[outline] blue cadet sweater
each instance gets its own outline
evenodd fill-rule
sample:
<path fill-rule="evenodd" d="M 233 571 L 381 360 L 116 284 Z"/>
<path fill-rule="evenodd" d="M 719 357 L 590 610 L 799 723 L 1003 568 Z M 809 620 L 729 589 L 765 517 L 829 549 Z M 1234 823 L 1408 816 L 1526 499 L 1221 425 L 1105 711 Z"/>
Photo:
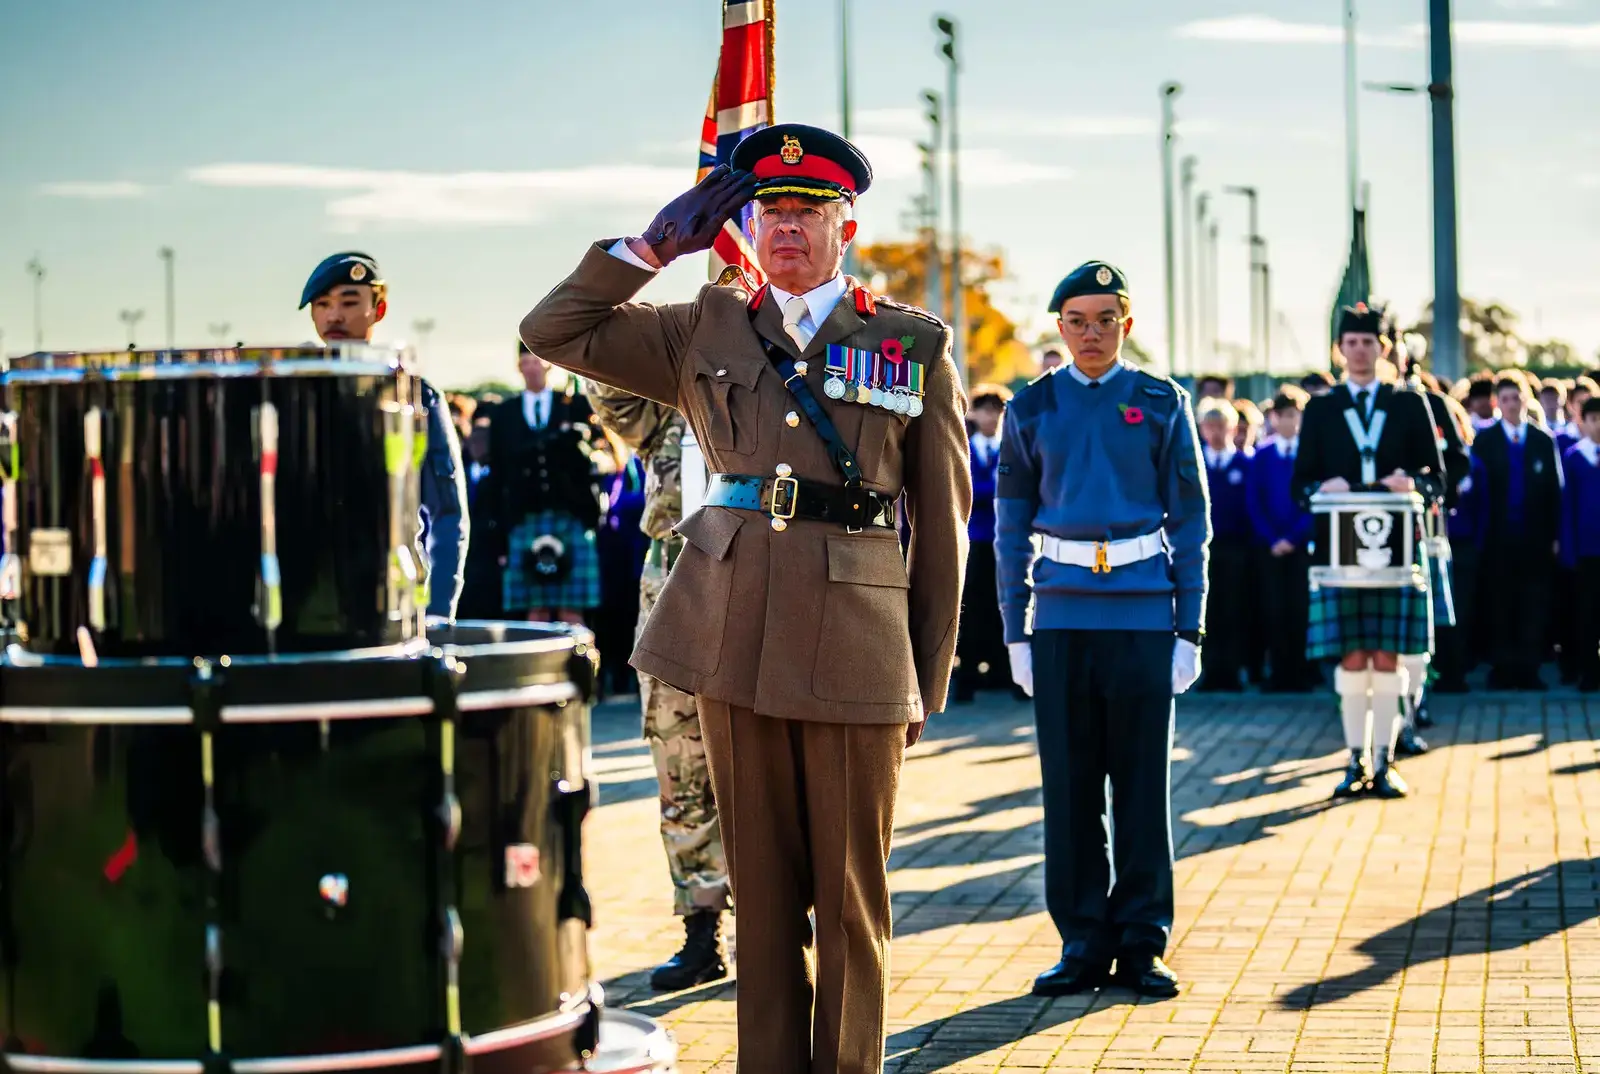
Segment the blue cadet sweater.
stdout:
<path fill-rule="evenodd" d="M 1203 620 L 1210 525 L 1207 490 L 1195 422 L 1187 393 L 1170 379 L 1149 374 L 1123 362 L 1093 387 L 1079 382 L 1072 367 L 1062 367 L 1030 383 L 1008 405 L 998 472 L 996 543 L 998 584 L 1006 643 L 1024 641 L 1033 629 L 1198 630 Z M 1038 532 L 1069 540 L 1100 541 L 1132 538 L 1164 530 L 1169 553 L 1102 573 L 1037 557 L 1033 535 Z"/>

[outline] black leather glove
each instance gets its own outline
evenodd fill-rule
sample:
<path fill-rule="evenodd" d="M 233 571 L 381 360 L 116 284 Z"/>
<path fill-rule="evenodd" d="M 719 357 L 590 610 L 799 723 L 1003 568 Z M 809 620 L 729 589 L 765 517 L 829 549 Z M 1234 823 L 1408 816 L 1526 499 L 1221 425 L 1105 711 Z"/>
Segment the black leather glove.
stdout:
<path fill-rule="evenodd" d="M 680 256 L 710 249 L 723 224 L 752 199 L 757 182 L 753 174 L 718 165 L 696 186 L 667 205 L 659 212 L 641 237 L 663 267 Z"/>

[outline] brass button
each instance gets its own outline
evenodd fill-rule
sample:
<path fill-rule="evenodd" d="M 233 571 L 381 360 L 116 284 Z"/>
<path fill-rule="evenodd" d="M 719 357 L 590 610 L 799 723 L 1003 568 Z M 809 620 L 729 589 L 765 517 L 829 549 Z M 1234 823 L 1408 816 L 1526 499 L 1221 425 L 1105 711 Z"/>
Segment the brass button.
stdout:
<path fill-rule="evenodd" d="M 772 529 L 777 532 L 782 532 L 787 529 L 787 521 L 781 518 L 772 518 L 771 523 Z"/>
<path fill-rule="evenodd" d="M 785 421 L 788 426 L 792 428 L 798 426 L 800 422 L 800 418 L 797 412 L 793 411 L 789 411 L 785 416 Z"/>
<path fill-rule="evenodd" d="M 776 475 L 780 477 L 789 477 L 792 473 L 792 467 L 786 463 L 778 463 L 775 469 Z"/>

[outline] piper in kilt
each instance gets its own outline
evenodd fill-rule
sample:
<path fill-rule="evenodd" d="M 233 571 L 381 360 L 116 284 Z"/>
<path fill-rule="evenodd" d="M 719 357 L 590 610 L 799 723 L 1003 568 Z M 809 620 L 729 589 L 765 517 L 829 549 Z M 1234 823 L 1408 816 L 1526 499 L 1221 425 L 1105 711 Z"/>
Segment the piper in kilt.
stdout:
<path fill-rule="evenodd" d="M 1379 362 L 1386 364 L 1392 343 L 1384 332 L 1382 313 L 1362 304 L 1341 311 L 1337 348 L 1346 372 L 1344 382 L 1327 395 L 1311 399 L 1306 408 L 1294 473 L 1295 489 L 1307 507 L 1314 494 L 1365 491 L 1418 492 L 1432 501 L 1444 495 L 1443 464 L 1425 397 L 1378 381 Z M 1323 587 L 1312 596 L 1307 639 L 1308 660 L 1339 660 L 1334 678 L 1350 760 L 1336 798 L 1371 792 L 1386 799 L 1406 795 L 1406 785 L 1392 769 L 1396 740 L 1404 724 L 1402 701 L 1409 693 L 1409 676 L 1401 657 L 1429 653 L 1433 646 L 1433 611 L 1428 589 L 1358 589 Z M 1317 558 L 1326 564 L 1328 516 L 1318 518 Z M 1374 745 L 1368 762 L 1368 737 Z"/>

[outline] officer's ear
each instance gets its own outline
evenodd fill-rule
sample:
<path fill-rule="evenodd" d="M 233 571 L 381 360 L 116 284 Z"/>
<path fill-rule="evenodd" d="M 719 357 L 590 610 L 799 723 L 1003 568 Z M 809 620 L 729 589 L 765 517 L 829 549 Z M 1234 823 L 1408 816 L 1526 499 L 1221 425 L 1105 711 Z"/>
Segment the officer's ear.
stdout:
<path fill-rule="evenodd" d="M 842 236 L 844 245 L 848 246 L 853 240 L 858 230 L 858 224 L 856 220 L 852 219 L 848 219 L 843 222 L 842 229 Z"/>
<path fill-rule="evenodd" d="M 381 299 L 376 303 L 375 314 L 373 320 L 374 324 L 383 320 L 387 311 L 387 301 Z"/>

